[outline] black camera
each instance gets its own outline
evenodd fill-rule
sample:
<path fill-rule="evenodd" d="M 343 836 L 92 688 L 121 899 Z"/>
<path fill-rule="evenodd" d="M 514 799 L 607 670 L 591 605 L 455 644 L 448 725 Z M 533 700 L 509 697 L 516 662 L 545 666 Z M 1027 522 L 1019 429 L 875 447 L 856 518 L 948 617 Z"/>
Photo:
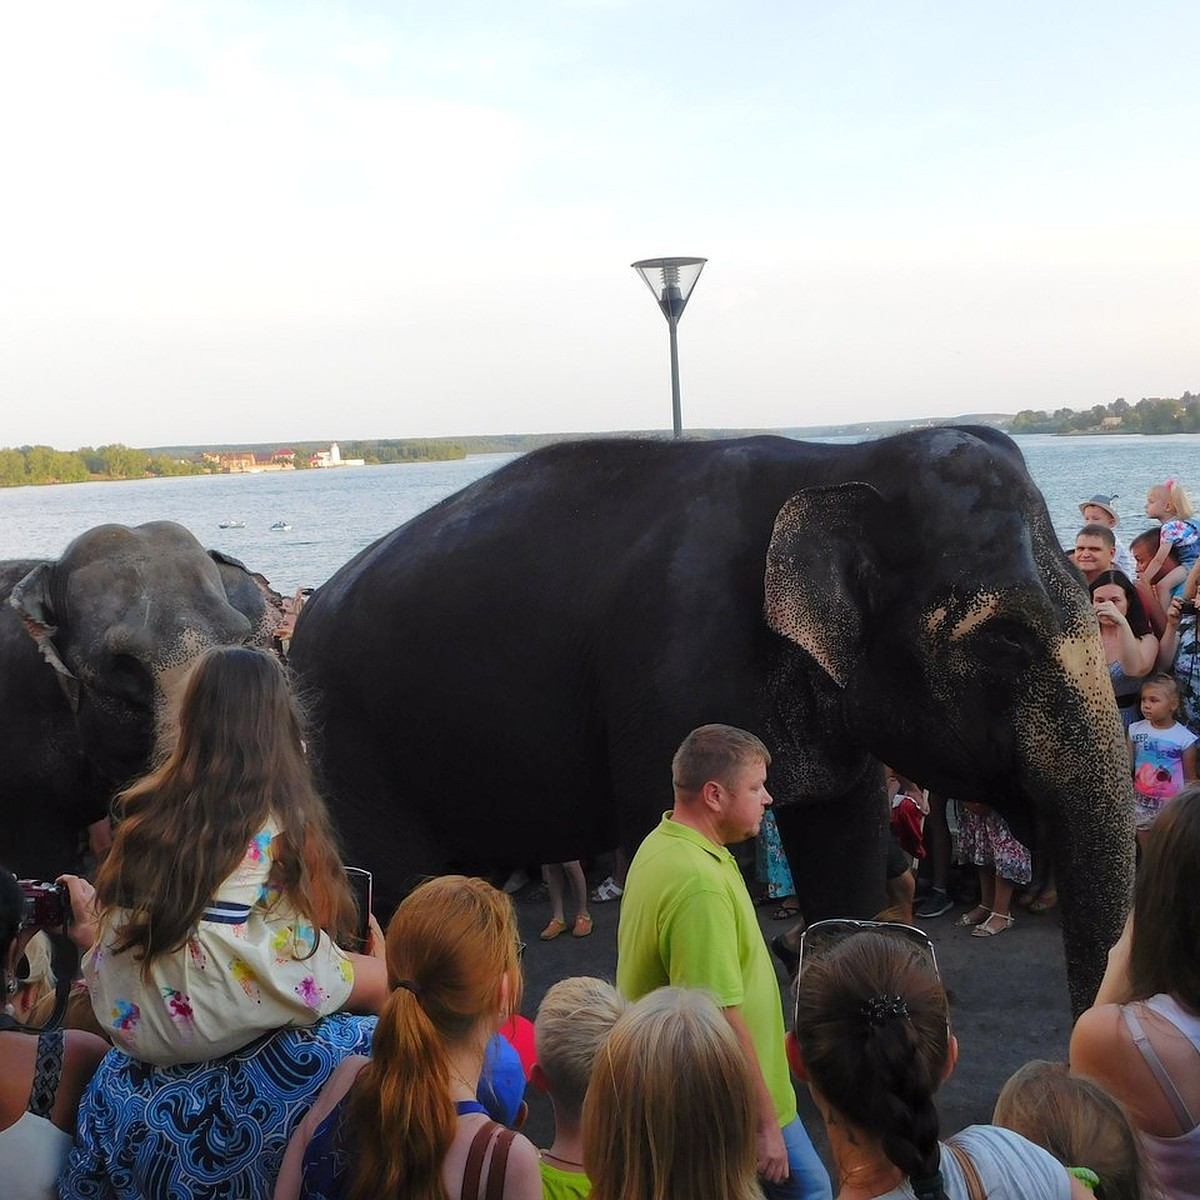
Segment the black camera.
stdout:
<path fill-rule="evenodd" d="M 1181 599 L 1180 604 L 1180 615 L 1190 615 L 1195 616 L 1197 612 L 1197 604 L 1195 600 Z"/>
<path fill-rule="evenodd" d="M 71 921 L 71 912 L 68 890 L 62 884 L 29 880 L 20 880 L 19 885 L 23 894 L 24 900 L 20 929 L 25 930 L 30 928 L 43 929 L 65 928 Z"/>

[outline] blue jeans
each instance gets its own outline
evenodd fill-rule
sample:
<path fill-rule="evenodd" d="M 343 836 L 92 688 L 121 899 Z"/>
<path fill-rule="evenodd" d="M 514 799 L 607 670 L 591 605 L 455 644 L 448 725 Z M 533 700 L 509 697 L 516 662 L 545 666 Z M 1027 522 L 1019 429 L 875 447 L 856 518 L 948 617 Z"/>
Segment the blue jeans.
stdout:
<path fill-rule="evenodd" d="M 800 1118 L 798 1116 L 781 1130 L 785 1142 L 790 1173 L 788 1178 L 777 1184 L 759 1179 L 767 1200 L 832 1200 L 832 1188 L 829 1174 L 816 1152 Z"/>

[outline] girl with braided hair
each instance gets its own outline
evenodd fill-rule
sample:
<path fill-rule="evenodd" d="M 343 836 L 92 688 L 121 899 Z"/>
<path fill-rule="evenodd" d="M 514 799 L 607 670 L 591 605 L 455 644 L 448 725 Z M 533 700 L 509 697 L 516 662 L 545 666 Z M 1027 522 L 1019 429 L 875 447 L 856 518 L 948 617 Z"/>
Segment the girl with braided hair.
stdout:
<path fill-rule="evenodd" d="M 1053 1156 L 1011 1131 L 991 1126 L 971 1126 L 945 1144 L 939 1141 L 939 1120 L 933 1097 L 956 1063 L 958 1046 L 949 1029 L 947 1000 L 929 938 L 913 927 L 866 922 L 830 921 L 811 925 L 802 939 L 796 988 L 795 1031 L 788 1039 L 789 1060 L 798 1077 L 806 1081 L 827 1128 L 840 1200 L 1084 1200 L 1090 1193 Z"/>

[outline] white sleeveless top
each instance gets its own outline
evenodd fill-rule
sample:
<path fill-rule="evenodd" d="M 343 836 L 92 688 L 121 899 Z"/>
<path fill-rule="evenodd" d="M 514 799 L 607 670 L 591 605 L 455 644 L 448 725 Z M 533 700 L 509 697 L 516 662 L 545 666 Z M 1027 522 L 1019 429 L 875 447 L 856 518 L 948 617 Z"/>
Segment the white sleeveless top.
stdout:
<path fill-rule="evenodd" d="M 1191 1124 L 1187 1132 L 1174 1137 L 1164 1137 L 1141 1132 L 1139 1136 L 1166 1193 L 1177 1200 L 1200 1200 L 1200 1124 L 1183 1102 L 1164 1067 L 1148 1042 L 1139 1039 L 1136 1017 L 1131 1021 L 1133 1005 L 1123 1007 L 1122 1014 L 1138 1049 L 1159 1082 L 1160 1087 L 1182 1125 Z M 1144 1006 L 1162 1017 L 1187 1038 L 1198 1056 L 1192 1068 L 1200 1071 L 1200 1016 L 1189 1012 L 1170 996 L 1161 993 L 1142 1002 Z"/>
<path fill-rule="evenodd" d="M 0 1131 L 0 1172 L 5 1200 L 53 1200 L 58 1194 L 56 1181 L 73 1143 L 73 1138 L 45 1118 L 26 1111 L 15 1123 Z"/>

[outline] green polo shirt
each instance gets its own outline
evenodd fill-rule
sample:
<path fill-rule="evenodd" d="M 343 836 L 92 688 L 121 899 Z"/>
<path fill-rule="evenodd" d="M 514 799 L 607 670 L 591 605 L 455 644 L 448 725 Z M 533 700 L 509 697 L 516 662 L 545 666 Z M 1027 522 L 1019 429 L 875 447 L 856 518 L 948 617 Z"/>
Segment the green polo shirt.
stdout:
<path fill-rule="evenodd" d="M 733 854 L 689 827 L 672 821 L 669 811 L 642 843 L 631 862 L 621 905 L 618 934 L 617 987 L 631 1001 L 663 985 L 709 990 L 721 1007 L 737 1007 L 750 1033 L 781 1127 L 793 1120 L 798 1113 L 784 1048 L 784 1024 L 779 984 L 751 900 Z"/>

